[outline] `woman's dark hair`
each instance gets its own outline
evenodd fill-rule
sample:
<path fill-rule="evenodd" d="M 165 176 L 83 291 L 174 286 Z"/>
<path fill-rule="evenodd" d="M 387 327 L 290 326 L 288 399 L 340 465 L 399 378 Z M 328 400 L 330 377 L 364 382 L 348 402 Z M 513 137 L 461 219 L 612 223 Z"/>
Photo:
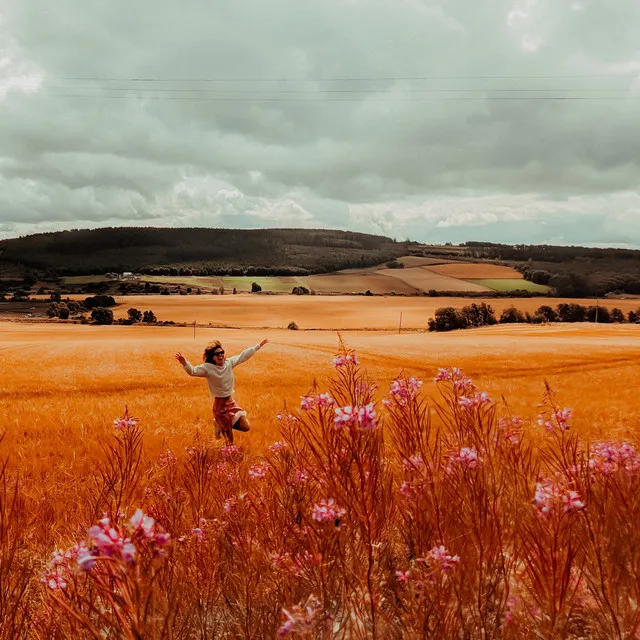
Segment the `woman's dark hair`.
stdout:
<path fill-rule="evenodd" d="M 213 355 L 214 357 L 214 352 L 222 348 L 222 345 L 220 341 L 216 340 L 208 344 L 203 353 L 203 361 L 209 363 L 213 364 L 214 362 Z"/>

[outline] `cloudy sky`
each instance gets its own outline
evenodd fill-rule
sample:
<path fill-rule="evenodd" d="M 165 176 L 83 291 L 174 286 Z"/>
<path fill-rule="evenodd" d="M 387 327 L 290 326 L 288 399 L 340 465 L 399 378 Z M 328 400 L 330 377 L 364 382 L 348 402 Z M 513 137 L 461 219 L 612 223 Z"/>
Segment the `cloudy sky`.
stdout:
<path fill-rule="evenodd" d="M 307 227 L 343 228 L 431 242 L 478 240 L 640 246 L 640 3 L 636 0 L 445 0 L 268 0 L 82 0 L 0 0 L 0 239 L 49 230 L 106 226 Z"/>

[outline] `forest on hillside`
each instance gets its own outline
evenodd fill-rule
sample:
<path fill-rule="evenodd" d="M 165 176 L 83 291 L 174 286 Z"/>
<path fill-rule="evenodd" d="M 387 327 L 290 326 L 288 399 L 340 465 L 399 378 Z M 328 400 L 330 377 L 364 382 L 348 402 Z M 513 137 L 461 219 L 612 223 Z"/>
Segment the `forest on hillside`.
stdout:
<path fill-rule="evenodd" d="M 640 251 L 620 248 L 589 248 L 574 246 L 529 245 L 521 244 L 511 245 L 481 242 L 468 242 L 464 244 L 471 257 L 482 260 L 486 259 L 503 261 L 522 272 L 524 277 L 532 282 L 551 286 L 560 297 L 581 297 L 600 296 L 610 293 L 640 294 Z"/>
<path fill-rule="evenodd" d="M 407 253 L 408 243 L 397 242 L 387 237 L 337 230 L 275 229 L 246 230 L 191 228 L 105 228 L 92 230 L 77 230 L 38 234 L 0 242 L 0 269 L 27 269 L 67 276 L 129 271 L 168 275 L 177 270 L 188 268 L 193 275 L 214 275 L 260 269 L 264 275 L 283 275 L 321 273 L 345 268 L 364 267 L 382 263 Z"/>

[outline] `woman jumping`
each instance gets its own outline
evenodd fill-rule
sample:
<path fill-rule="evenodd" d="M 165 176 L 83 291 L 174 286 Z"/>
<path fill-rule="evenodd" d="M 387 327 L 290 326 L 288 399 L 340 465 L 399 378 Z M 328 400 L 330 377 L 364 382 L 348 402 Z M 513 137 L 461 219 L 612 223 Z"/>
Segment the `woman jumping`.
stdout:
<path fill-rule="evenodd" d="M 244 432 L 250 431 L 250 424 L 245 411 L 237 405 L 233 397 L 234 389 L 234 377 L 233 368 L 249 359 L 268 342 L 268 338 L 256 345 L 248 348 L 237 355 L 226 358 L 224 349 L 219 341 L 211 342 L 205 349 L 203 355 L 204 364 L 193 367 L 180 352 L 176 353 L 175 357 L 190 376 L 207 378 L 210 394 L 214 398 L 213 413 L 215 424 L 215 437 L 219 440 L 221 432 L 229 442 L 233 442 L 233 429 Z"/>

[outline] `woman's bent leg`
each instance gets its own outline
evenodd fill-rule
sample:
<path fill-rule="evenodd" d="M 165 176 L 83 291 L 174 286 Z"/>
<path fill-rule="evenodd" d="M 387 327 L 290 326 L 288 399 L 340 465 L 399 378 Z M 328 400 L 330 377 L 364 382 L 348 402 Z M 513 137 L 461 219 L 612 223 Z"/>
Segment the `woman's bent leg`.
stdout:
<path fill-rule="evenodd" d="M 246 416 L 241 416 L 235 423 L 232 428 L 242 432 L 248 432 L 250 429 L 250 424 Z"/>

